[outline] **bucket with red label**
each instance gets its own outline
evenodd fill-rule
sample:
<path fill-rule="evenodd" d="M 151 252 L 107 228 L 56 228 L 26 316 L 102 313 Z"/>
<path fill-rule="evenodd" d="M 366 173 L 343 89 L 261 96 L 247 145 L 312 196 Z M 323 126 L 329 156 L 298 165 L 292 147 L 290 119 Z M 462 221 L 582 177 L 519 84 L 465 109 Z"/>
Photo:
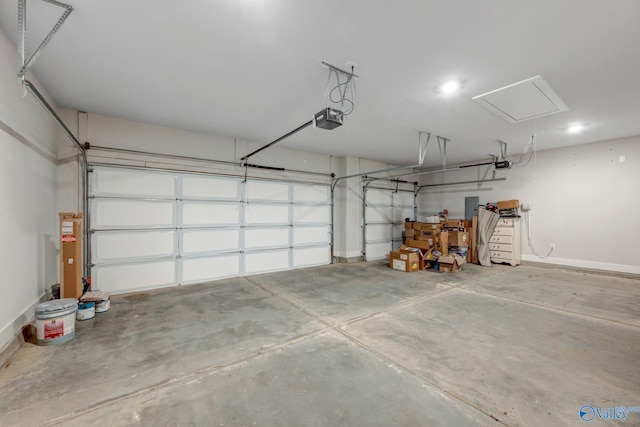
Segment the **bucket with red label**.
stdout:
<path fill-rule="evenodd" d="M 78 300 L 74 298 L 65 298 L 65 299 L 51 300 L 40 304 L 36 307 L 35 312 L 37 335 L 37 345 L 50 345 L 63 343 L 72 340 L 75 335 L 75 329 L 76 313 L 78 309 Z"/>

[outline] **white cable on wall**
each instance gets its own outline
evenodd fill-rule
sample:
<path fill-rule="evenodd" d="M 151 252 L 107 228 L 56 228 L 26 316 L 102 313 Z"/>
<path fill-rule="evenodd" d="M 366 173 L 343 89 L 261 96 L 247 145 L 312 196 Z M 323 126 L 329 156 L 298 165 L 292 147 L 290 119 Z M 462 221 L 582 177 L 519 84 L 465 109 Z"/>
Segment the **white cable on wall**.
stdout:
<path fill-rule="evenodd" d="M 546 255 L 539 255 L 534 249 L 530 231 L 530 223 L 529 210 L 526 211 L 524 211 L 525 220 L 526 224 L 527 232 L 528 245 L 530 248 L 533 254 L 537 256 L 542 259 L 546 258 L 547 257 L 552 253 L 555 248 L 552 244 L 549 251 Z"/>

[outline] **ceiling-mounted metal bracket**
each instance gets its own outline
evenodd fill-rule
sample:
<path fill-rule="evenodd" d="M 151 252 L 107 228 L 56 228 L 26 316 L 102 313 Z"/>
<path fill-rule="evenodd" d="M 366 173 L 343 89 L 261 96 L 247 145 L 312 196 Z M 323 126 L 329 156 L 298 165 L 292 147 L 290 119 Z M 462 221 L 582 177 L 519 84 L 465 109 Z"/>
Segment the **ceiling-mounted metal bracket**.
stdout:
<path fill-rule="evenodd" d="M 430 140 L 431 134 L 428 132 L 423 131 L 419 131 L 419 139 L 418 143 L 419 147 L 419 154 L 418 165 L 421 166 L 423 165 L 425 157 L 426 157 L 426 149 L 428 144 Z M 424 138 L 425 134 L 426 136 L 426 141 Z"/>
<path fill-rule="evenodd" d="M 72 6 L 53 0 L 41 0 L 47 3 L 66 9 L 60 17 L 57 22 L 28 59 L 25 59 L 26 25 L 26 0 L 18 0 L 18 29 L 19 33 L 18 42 L 18 56 L 19 62 L 18 81 L 23 82 L 25 75 L 54 35 L 66 20 L 73 10 Z"/>
<path fill-rule="evenodd" d="M 351 62 L 346 65 L 351 65 L 351 71 L 346 71 L 340 68 L 334 66 L 322 60 L 321 65 L 329 70 L 327 78 L 327 85 L 323 101 L 323 105 L 327 105 L 332 106 L 341 112 L 345 116 L 351 114 L 355 107 L 355 80 L 359 77 L 353 72 L 356 64 Z M 335 74 L 336 85 L 330 89 L 331 76 Z M 335 98 L 334 94 L 337 90 L 338 98 Z"/>
<path fill-rule="evenodd" d="M 446 157 L 447 143 L 451 141 L 450 140 L 446 138 L 439 136 L 437 136 L 437 137 L 442 164 L 442 167 L 445 168 L 446 166 Z"/>
<path fill-rule="evenodd" d="M 331 71 L 342 74 L 348 77 L 351 77 L 357 80 L 358 76 L 351 72 L 343 70 L 330 64 L 326 62 L 322 61 L 321 64 L 324 67 L 330 70 Z"/>
<path fill-rule="evenodd" d="M 506 160 L 507 147 L 507 143 L 503 141 L 498 139 L 497 141 L 500 146 L 500 149 L 499 160 L 502 161 Z"/>

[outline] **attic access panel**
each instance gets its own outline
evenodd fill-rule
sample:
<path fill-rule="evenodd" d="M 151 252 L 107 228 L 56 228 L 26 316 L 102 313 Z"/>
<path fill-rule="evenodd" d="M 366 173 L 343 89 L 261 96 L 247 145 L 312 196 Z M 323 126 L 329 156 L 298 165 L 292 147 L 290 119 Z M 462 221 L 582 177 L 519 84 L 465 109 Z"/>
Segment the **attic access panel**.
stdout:
<path fill-rule="evenodd" d="M 565 111 L 569 108 L 540 75 L 518 82 L 472 98 L 476 102 L 511 123 L 515 123 Z"/>

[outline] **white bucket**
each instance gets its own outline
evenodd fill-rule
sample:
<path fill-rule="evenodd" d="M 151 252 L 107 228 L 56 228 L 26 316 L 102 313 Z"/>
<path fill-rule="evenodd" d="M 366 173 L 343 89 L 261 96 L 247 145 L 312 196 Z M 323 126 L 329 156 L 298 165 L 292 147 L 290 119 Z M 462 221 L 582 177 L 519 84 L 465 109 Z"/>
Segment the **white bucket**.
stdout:
<path fill-rule="evenodd" d="M 106 299 L 108 300 L 103 300 L 99 302 L 96 302 L 95 308 L 95 312 L 98 313 L 103 313 L 109 310 L 110 308 L 110 299 Z"/>
<path fill-rule="evenodd" d="M 78 306 L 77 316 L 77 320 L 88 320 L 94 318 L 96 313 L 96 307 L 95 309 L 96 304 L 93 302 L 80 302 Z"/>
<path fill-rule="evenodd" d="M 75 337 L 75 327 L 76 313 L 78 306 L 78 301 L 73 298 L 67 298 L 63 299 L 55 300 L 45 302 L 38 305 L 35 310 L 37 334 L 37 345 L 50 345 L 62 343 L 69 341 Z"/>

